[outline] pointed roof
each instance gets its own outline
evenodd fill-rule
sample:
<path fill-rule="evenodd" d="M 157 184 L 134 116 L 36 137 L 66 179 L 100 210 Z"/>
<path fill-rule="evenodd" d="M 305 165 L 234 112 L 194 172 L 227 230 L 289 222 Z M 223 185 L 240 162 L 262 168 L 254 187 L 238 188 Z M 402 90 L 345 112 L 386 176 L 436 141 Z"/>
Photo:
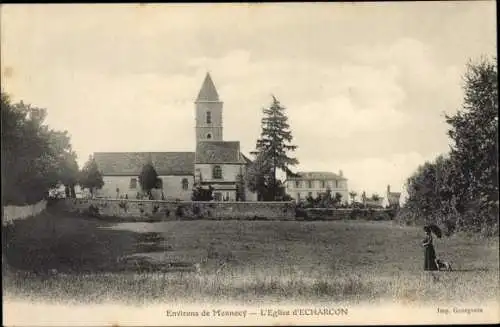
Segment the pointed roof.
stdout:
<path fill-rule="evenodd" d="M 196 100 L 197 102 L 210 101 L 219 101 L 219 96 L 218 94 L 215 86 L 209 72 L 207 72 L 206 76 L 203 83 Z"/>

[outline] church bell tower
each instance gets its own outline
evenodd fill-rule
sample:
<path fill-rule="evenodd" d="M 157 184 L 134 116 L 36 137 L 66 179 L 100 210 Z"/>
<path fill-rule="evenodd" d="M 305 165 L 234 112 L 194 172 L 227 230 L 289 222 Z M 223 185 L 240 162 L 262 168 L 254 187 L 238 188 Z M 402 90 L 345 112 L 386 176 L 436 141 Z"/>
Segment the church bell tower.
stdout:
<path fill-rule="evenodd" d="M 221 102 L 215 86 L 209 73 L 207 73 L 195 102 L 196 114 L 196 141 L 223 141 L 223 129 L 222 114 L 223 102 Z"/>

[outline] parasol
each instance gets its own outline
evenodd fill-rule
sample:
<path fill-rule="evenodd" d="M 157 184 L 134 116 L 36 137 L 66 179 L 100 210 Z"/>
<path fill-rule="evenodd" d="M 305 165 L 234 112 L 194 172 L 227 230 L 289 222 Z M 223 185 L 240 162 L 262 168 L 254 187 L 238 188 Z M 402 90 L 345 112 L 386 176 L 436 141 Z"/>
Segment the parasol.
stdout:
<path fill-rule="evenodd" d="M 442 232 L 440 228 L 436 225 L 435 224 L 432 224 L 425 226 L 430 229 L 432 233 L 433 233 L 439 238 L 443 237 L 442 236 Z"/>

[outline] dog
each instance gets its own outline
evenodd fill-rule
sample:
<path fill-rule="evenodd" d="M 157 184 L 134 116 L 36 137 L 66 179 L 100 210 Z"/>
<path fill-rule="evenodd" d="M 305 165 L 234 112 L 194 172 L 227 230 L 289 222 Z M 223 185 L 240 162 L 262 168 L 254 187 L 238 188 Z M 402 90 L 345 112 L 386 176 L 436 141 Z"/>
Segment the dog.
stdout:
<path fill-rule="evenodd" d="M 437 266 L 439 271 L 453 271 L 451 263 L 440 259 L 436 259 L 435 262 Z"/>

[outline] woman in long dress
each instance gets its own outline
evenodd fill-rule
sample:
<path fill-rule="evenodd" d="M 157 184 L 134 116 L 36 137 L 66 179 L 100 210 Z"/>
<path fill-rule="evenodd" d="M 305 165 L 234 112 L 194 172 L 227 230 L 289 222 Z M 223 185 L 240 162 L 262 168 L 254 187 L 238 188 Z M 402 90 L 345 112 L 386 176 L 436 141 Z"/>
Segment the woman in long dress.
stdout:
<path fill-rule="evenodd" d="M 436 257 L 435 250 L 433 244 L 433 240 L 431 230 L 431 228 L 425 225 L 424 230 L 426 234 L 426 238 L 424 239 L 422 244 L 424 248 L 424 270 L 428 271 L 431 270 L 436 270 L 438 269 L 435 261 Z"/>

